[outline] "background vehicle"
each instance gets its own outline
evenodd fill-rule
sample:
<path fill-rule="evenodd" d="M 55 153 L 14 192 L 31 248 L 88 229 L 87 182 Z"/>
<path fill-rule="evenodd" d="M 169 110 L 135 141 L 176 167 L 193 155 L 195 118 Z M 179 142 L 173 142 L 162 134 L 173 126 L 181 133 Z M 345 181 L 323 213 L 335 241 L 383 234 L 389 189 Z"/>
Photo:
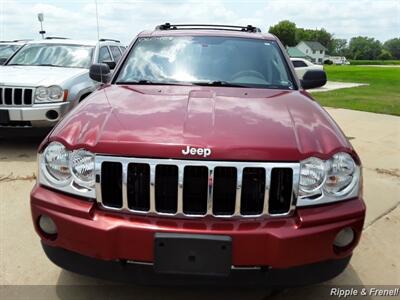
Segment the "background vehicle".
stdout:
<path fill-rule="evenodd" d="M 82 41 L 59 38 L 48 38 L 44 40 L 27 42 L 19 51 L 12 56 L 0 70 L 0 127 L 51 127 L 68 111 L 75 105 L 89 95 L 98 85 L 89 78 L 89 69 L 92 64 L 101 62 L 108 64 L 111 69 L 115 67 L 116 63 L 122 56 L 123 48 L 119 41 L 106 39 L 98 41 Z"/>
<path fill-rule="evenodd" d="M 21 47 L 28 41 L 26 40 L 15 40 L 13 41 L 0 41 L 0 65 L 4 64 L 7 60 L 10 57 Z"/>
<path fill-rule="evenodd" d="M 324 60 L 324 64 L 331 62 L 331 64 L 340 65 L 347 65 L 351 63 L 345 58 L 347 57 L 341 56 L 327 56 Z"/>
<path fill-rule="evenodd" d="M 319 87 L 326 83 L 325 71 L 309 69 L 299 81 L 281 43 L 272 35 L 262 33 L 254 26 L 174 25 L 166 23 L 153 30 L 140 33 L 112 75 L 107 64 L 93 64 L 90 69 L 90 78 L 106 83 L 63 119 L 42 143 L 38 152 L 39 171 L 38 182 L 30 194 L 33 223 L 49 259 L 61 267 L 74 272 L 116 280 L 191 283 L 228 283 L 276 285 L 297 285 L 328 280 L 344 270 L 361 235 L 365 214 L 361 191 L 360 160 L 345 136 L 328 114 L 304 89 Z"/>
<path fill-rule="evenodd" d="M 292 58 L 290 59 L 295 69 L 297 76 L 301 79 L 307 71 L 312 70 L 323 70 L 323 66 L 321 65 L 314 64 L 311 62 L 305 59 L 299 58 Z"/>

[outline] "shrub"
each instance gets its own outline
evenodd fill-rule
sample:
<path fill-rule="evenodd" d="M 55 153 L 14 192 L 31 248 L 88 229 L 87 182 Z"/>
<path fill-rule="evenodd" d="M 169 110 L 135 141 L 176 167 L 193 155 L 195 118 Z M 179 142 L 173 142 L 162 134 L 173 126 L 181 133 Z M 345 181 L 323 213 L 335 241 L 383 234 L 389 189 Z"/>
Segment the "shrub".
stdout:
<path fill-rule="evenodd" d="M 349 60 L 350 64 L 353 65 L 400 65 L 400 60 Z"/>

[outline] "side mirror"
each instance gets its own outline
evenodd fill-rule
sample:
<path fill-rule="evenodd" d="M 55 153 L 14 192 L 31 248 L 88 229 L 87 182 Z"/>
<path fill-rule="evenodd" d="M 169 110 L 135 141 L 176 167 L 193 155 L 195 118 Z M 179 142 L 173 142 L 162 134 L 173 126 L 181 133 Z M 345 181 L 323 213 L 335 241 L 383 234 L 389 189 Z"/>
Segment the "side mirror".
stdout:
<path fill-rule="evenodd" d="M 97 81 L 102 83 L 106 83 L 110 80 L 111 74 L 110 68 L 107 64 L 101 63 L 99 64 L 94 64 L 90 66 L 89 75 L 89 76 L 92 80 Z"/>
<path fill-rule="evenodd" d="M 304 75 L 301 81 L 301 85 L 303 89 L 311 89 L 321 87 L 325 85 L 327 81 L 327 79 L 325 71 L 321 70 L 308 70 Z"/>
<path fill-rule="evenodd" d="M 8 58 L 0 58 L 0 65 L 4 65 L 6 63 L 7 59 Z"/>
<path fill-rule="evenodd" d="M 116 67 L 116 62 L 114 61 L 110 61 L 106 60 L 108 61 L 102 61 L 102 63 L 108 65 L 111 71 L 112 70 Z"/>

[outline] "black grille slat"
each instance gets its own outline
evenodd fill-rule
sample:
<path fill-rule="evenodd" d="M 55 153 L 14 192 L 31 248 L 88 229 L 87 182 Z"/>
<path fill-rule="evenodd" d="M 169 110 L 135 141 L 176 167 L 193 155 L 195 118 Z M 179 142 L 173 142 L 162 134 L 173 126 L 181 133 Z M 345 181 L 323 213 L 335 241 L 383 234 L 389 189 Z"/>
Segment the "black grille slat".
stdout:
<path fill-rule="evenodd" d="M 12 105 L 12 91 L 14 91 L 10 88 L 5 88 L 4 99 L 4 103 L 7 105 Z"/>
<path fill-rule="evenodd" d="M 118 162 L 103 162 L 101 172 L 101 181 L 102 203 L 106 206 L 117 208 L 122 208 L 122 164 Z"/>
<path fill-rule="evenodd" d="M 237 172 L 236 168 L 232 167 L 216 167 L 214 170 L 214 175 L 213 198 L 213 214 L 218 215 L 231 215 L 234 213 L 235 209 L 236 185 L 237 181 Z"/>
<path fill-rule="evenodd" d="M 183 212 L 186 214 L 202 215 L 206 214 L 207 210 L 207 198 L 208 176 L 208 168 L 204 166 L 186 166 L 184 169 L 183 199 Z"/>
<path fill-rule="evenodd" d="M 17 105 L 21 105 L 23 104 L 22 97 L 22 89 L 17 88 L 15 89 L 14 90 L 14 104 Z"/>
<path fill-rule="evenodd" d="M 133 163 L 128 164 L 127 183 L 127 190 L 128 206 L 130 209 L 142 211 L 148 211 L 150 207 L 150 166 L 147 164 Z"/>
<path fill-rule="evenodd" d="M 265 190 L 265 183 L 266 173 L 264 168 L 244 168 L 243 173 L 242 181 L 241 200 L 241 209 L 240 211 L 242 215 L 257 215 L 263 213 Z"/>
<path fill-rule="evenodd" d="M 287 213 L 290 209 L 292 194 L 293 170 L 290 168 L 273 168 L 271 172 L 271 178 L 269 200 L 269 214 L 280 214 Z"/>
<path fill-rule="evenodd" d="M 9 87 L 2 87 L 4 88 L 0 88 L 0 105 L 14 106 L 31 105 L 32 105 L 33 101 L 33 89 L 29 88 Z"/>
<path fill-rule="evenodd" d="M 174 165 L 156 165 L 155 186 L 155 204 L 157 212 L 166 213 L 176 213 L 177 211 L 178 182 L 178 167 Z"/>
<path fill-rule="evenodd" d="M 24 94 L 24 101 L 23 101 L 25 105 L 30 105 L 32 104 L 32 100 L 33 92 L 31 89 L 25 89 Z"/>

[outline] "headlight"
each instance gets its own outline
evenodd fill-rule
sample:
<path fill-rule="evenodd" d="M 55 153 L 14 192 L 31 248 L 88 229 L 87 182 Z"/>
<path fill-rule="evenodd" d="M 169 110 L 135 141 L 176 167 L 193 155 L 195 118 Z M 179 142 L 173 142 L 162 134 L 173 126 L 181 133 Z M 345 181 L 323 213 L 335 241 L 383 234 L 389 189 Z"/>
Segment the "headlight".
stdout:
<path fill-rule="evenodd" d="M 57 142 L 52 142 L 46 149 L 43 154 L 44 158 L 44 167 L 48 174 L 49 179 L 58 184 L 67 184 L 71 176 L 71 173 L 69 167 L 69 157 L 70 153 L 62 144 Z"/>
<path fill-rule="evenodd" d="M 46 148 L 42 154 L 39 154 L 39 161 L 40 165 L 39 170 L 39 182 L 44 185 L 64 192 L 90 198 L 95 198 L 95 158 L 94 154 L 86 150 L 82 149 L 71 151 L 67 149 L 64 145 L 58 142 L 51 142 Z"/>
<path fill-rule="evenodd" d="M 312 157 L 306 159 L 300 162 L 299 195 L 297 202 L 297 206 L 302 206 L 315 205 L 334 202 L 349 199 L 358 196 L 361 170 L 349 153 L 340 152 L 333 155 L 331 159 L 324 161 L 318 158 Z"/>
<path fill-rule="evenodd" d="M 48 96 L 51 100 L 55 101 L 62 100 L 63 94 L 63 89 L 59 86 L 50 86 L 48 89 Z"/>
<path fill-rule="evenodd" d="M 300 167 L 300 191 L 306 193 L 312 192 L 320 188 L 324 181 L 326 176 L 325 165 L 323 161 L 315 157 L 311 157 L 301 162 Z"/>
<path fill-rule="evenodd" d="M 327 161 L 327 179 L 324 185 L 324 189 L 328 194 L 335 195 L 340 195 L 346 192 L 347 188 L 355 182 L 356 173 L 356 165 L 354 161 L 350 155 L 346 153 L 338 153 L 333 156 L 331 160 Z"/>
<path fill-rule="evenodd" d="M 94 159 L 94 155 L 90 152 L 83 149 L 78 149 L 80 150 L 73 151 L 71 156 L 70 163 L 70 168 L 73 176 L 77 183 L 85 187 L 90 188 L 94 186 L 95 180 L 94 166 L 95 164 Z"/>
<path fill-rule="evenodd" d="M 35 99 L 39 101 L 39 102 L 43 102 L 48 100 L 48 94 L 49 92 L 47 87 L 37 87 L 35 93 Z"/>
<path fill-rule="evenodd" d="M 41 86 L 36 88 L 35 93 L 35 102 L 38 103 L 54 102 L 63 100 L 64 93 L 63 89 L 59 86 L 55 85 L 48 87 Z"/>

